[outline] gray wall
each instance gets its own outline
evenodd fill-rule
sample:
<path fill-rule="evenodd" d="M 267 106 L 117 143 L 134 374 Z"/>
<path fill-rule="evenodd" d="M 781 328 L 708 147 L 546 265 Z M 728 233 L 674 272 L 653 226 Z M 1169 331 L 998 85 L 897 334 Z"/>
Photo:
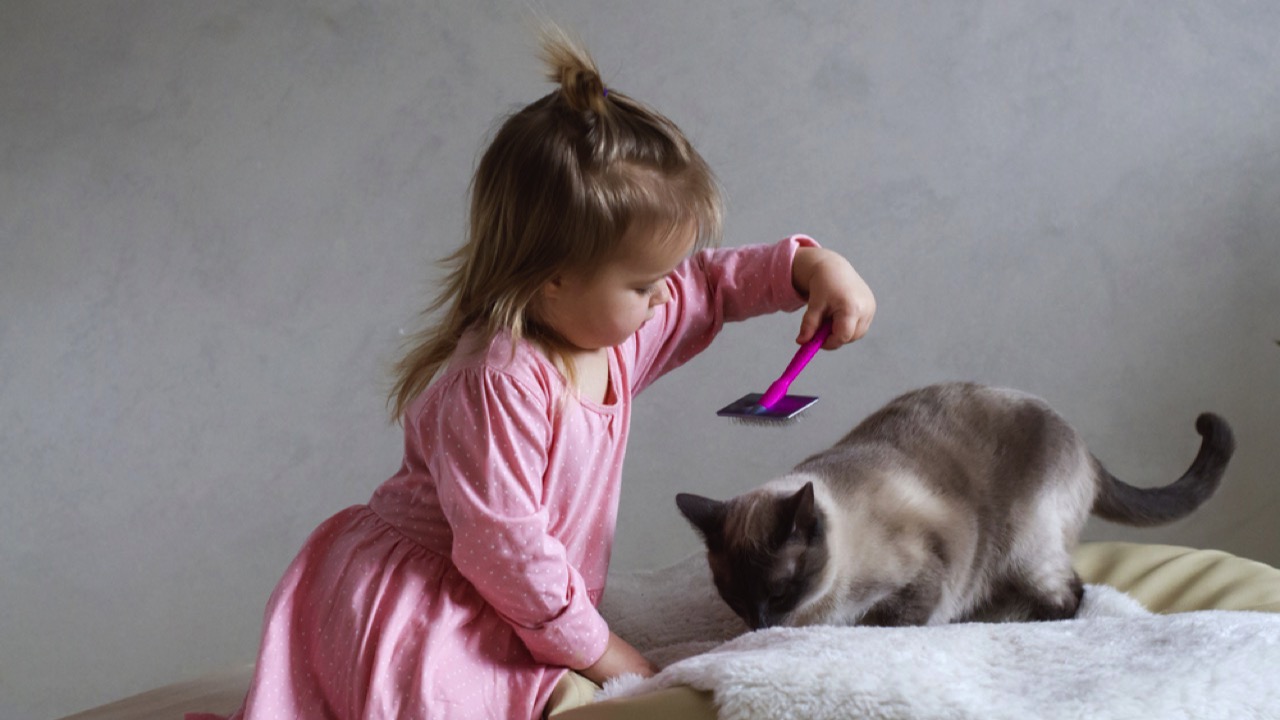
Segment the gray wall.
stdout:
<path fill-rule="evenodd" d="M 253 658 L 264 602 L 283 568 L 315 523 L 366 496 L 399 466 L 400 434 L 383 420 L 387 367 L 439 274 L 430 263 L 462 239 L 468 174 L 496 118 L 549 90 L 537 64 L 526 2 L 7 1 L 0 15 L 0 669 L 0 718 L 48 718 Z M 798 427 L 772 432 L 715 419 L 714 409 L 769 382 L 790 356 L 798 317 L 775 317 L 727 330 L 715 347 L 646 394 L 637 407 L 615 561 L 621 569 L 667 564 L 698 547 L 671 503 L 680 489 L 727 497 L 823 446 L 893 393 L 952 377 L 1016 386 L 1045 396 L 1075 422 L 1117 474 L 1139 485 L 1168 482 L 1187 465 L 1196 445 L 1193 416 L 1211 407 L 1235 422 L 1241 447 L 1221 495 L 1192 519 L 1165 529 L 1132 532 L 1096 524 L 1089 535 L 1219 548 L 1279 564 L 1280 441 L 1280 3 L 1185 0 L 1150 3 L 1051 1 L 718 3 L 538 0 L 537 8 L 581 32 L 612 85 L 657 105 L 683 126 L 718 170 L 729 195 L 728 244 L 764 242 L 801 230 L 846 253 L 877 291 L 881 309 L 870 337 L 845 351 L 820 356 L 796 388 L 824 399 Z"/>

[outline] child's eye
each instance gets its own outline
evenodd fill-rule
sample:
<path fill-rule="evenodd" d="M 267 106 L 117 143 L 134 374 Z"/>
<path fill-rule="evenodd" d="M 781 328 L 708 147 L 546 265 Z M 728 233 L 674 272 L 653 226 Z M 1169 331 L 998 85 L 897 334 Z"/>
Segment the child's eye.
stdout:
<path fill-rule="evenodd" d="M 653 294 L 657 291 L 657 284 L 655 283 L 636 289 L 637 293 L 643 296 L 649 296 Z"/>

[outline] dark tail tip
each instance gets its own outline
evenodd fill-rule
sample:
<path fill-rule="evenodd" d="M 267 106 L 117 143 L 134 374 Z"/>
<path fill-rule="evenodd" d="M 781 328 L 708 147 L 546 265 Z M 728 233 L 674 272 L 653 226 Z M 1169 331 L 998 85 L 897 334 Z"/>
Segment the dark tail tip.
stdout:
<path fill-rule="evenodd" d="M 1233 432 L 1227 422 L 1221 417 L 1213 413 L 1206 412 L 1199 415 L 1196 421 L 1196 429 L 1203 439 L 1200 449 L 1192 466 L 1192 470 L 1201 473 L 1221 473 L 1234 452 L 1236 446 Z"/>

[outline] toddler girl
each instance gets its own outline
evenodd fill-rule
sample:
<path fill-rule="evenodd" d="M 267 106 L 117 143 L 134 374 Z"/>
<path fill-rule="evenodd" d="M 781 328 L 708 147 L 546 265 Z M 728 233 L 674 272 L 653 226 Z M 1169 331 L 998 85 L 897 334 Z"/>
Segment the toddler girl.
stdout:
<path fill-rule="evenodd" d="M 707 346 L 725 322 L 807 305 L 798 340 L 807 340 L 825 317 L 834 321 L 829 350 L 863 335 L 875 309 L 871 292 L 845 260 L 800 235 L 772 245 L 725 250 L 701 249 L 719 241 L 722 207 L 713 174 L 672 121 L 602 83 L 592 59 L 554 28 L 544 38 L 544 54 L 559 88 L 508 118 L 479 163 L 472 189 L 470 234 L 432 311 L 444 311 L 440 323 L 419 336 L 400 364 L 390 403 L 406 434 L 403 466 L 363 505 L 348 508 L 323 523 L 307 541 L 270 598 L 253 683 L 238 718 L 534 718 L 583 676 L 599 684 L 622 673 L 653 674 L 654 667 L 610 629 L 595 609 L 605 585 L 633 396 Z"/>

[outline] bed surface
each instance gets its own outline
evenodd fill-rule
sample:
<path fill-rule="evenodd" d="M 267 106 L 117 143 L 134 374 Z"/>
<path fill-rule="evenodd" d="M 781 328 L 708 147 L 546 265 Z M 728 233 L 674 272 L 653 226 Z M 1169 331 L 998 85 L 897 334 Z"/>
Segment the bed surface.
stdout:
<path fill-rule="evenodd" d="M 1162 545 L 1105 542 L 1082 544 L 1076 554 L 1075 565 L 1085 582 L 1112 586 L 1132 596 L 1155 613 L 1174 613 L 1205 609 L 1248 610 L 1280 613 L 1280 569 L 1218 551 Z M 68 720 L 172 720 L 189 711 L 229 713 L 237 709 L 248 687 L 253 665 L 247 664 L 215 674 L 157 689 L 63 719 Z M 710 694 L 685 687 L 675 687 L 632 698 L 606 701 L 557 711 L 555 716 L 564 720 L 624 720 L 659 717 L 675 720 L 710 720 L 716 717 Z"/>

